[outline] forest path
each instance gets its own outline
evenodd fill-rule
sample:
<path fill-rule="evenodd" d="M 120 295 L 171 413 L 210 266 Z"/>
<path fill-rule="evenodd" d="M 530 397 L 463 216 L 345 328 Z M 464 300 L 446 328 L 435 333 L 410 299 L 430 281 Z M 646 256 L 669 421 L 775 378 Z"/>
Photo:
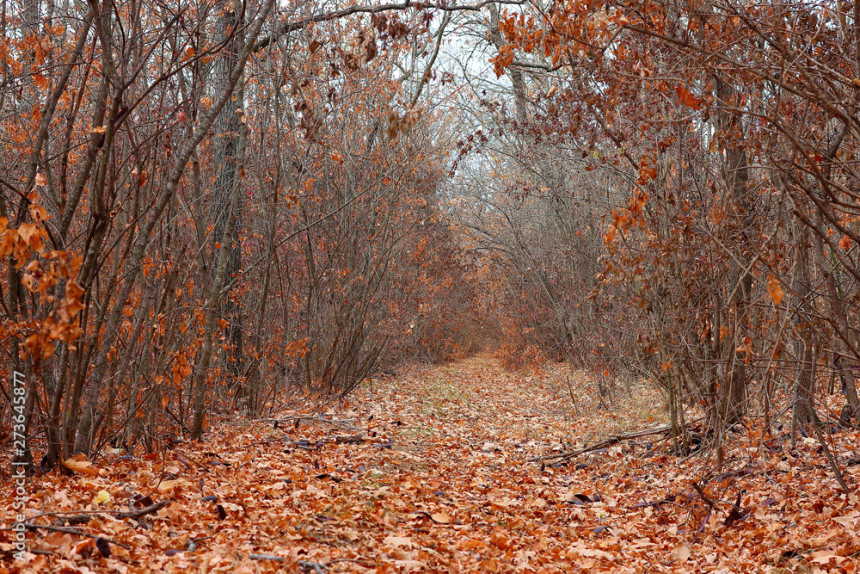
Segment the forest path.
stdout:
<path fill-rule="evenodd" d="M 433 458 L 435 448 L 444 447 L 449 451 L 461 450 L 460 455 L 467 456 L 477 451 L 487 454 L 496 453 L 490 460 L 524 459 L 539 454 L 539 449 L 554 444 L 559 445 L 562 439 L 569 438 L 571 418 L 568 410 L 569 398 L 561 393 L 561 388 L 542 377 L 529 377 L 503 370 L 496 359 L 482 355 L 425 370 L 418 370 L 387 386 L 379 399 L 364 402 L 367 411 L 389 412 L 392 406 L 401 405 L 396 411 L 404 425 L 403 429 L 391 429 L 394 448 Z"/>
<path fill-rule="evenodd" d="M 365 385 L 336 411 L 295 413 L 290 416 L 327 418 L 324 422 L 288 419 L 278 424 L 238 419 L 216 423 L 204 444 L 184 443 L 156 455 L 130 459 L 116 456 L 98 463 L 99 475 L 41 476 L 30 508 L 84 512 L 93 509 L 126 508 L 134 493 L 150 494 L 152 501 L 171 500 L 170 506 L 146 518 L 149 528 L 103 514 L 81 528 L 129 545 L 130 550 L 111 544 L 111 557 L 100 557 L 93 540 L 59 531 L 28 535 L 32 549 L 53 553 L 36 557 L 31 570 L 81 572 L 554 572 L 596 571 L 609 572 L 763 572 L 781 560 L 797 572 L 852 564 L 860 547 L 858 500 L 844 500 L 813 444 L 805 445 L 790 458 L 738 444 L 726 476 L 708 479 L 704 459 L 680 460 L 656 444 L 620 445 L 578 458 L 566 465 L 541 467 L 528 458 L 553 451 L 562 439 L 593 442 L 631 422 L 646 422 L 661 405 L 645 388 L 619 394 L 614 410 L 597 408 L 588 378 L 572 376 L 570 388 L 555 371 L 531 376 L 504 371 L 495 359 L 482 355 L 448 365 L 408 368 L 397 376 Z M 700 483 L 718 504 L 711 512 L 692 486 Z M 740 488 L 744 520 L 727 520 Z M 860 467 L 844 462 L 856 484 Z M 841 460 L 852 453 L 838 446 Z M 617 411 L 630 414 L 619 422 Z M 570 405 L 571 390 L 579 405 Z"/>

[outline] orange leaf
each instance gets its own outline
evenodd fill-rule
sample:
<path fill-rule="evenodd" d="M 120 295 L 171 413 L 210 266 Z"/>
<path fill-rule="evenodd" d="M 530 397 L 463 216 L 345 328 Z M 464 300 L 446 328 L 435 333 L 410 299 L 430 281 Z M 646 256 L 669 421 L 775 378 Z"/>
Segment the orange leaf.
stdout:
<path fill-rule="evenodd" d="M 679 86 L 675 88 L 680 103 L 685 106 L 696 110 L 700 110 L 704 100 L 694 95 L 683 87 Z"/>
<path fill-rule="evenodd" d="M 782 301 L 784 297 L 784 291 L 781 286 L 779 280 L 770 275 L 769 276 L 769 292 L 773 301 L 775 305 L 779 305 Z"/>
<path fill-rule="evenodd" d="M 431 518 L 434 522 L 442 524 L 450 524 L 452 521 L 452 517 L 448 513 L 444 512 L 437 513 L 431 514 Z"/>
<path fill-rule="evenodd" d="M 84 454 L 78 454 L 64 461 L 63 465 L 70 470 L 91 476 L 98 476 L 98 469 L 93 466 L 92 462 L 85 460 Z"/>

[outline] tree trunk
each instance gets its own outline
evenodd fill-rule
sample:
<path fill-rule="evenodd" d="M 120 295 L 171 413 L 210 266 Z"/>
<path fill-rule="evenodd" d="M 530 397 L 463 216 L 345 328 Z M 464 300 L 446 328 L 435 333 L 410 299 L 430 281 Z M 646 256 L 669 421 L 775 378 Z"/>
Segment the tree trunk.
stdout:
<path fill-rule="evenodd" d="M 796 355 L 800 360 L 794 392 L 793 419 L 793 435 L 799 426 L 817 422 L 812 400 L 814 389 L 814 332 L 805 314 L 809 312 L 811 287 L 809 264 L 809 231 L 801 222 L 795 226 L 799 232 L 794 288 L 797 298 L 795 309 L 796 316 L 795 343 Z"/>
<path fill-rule="evenodd" d="M 215 272 L 211 282 L 207 301 L 203 339 L 203 345 L 195 369 L 193 384 L 193 419 L 191 427 L 191 438 L 198 440 L 202 437 L 204 430 L 203 426 L 206 407 L 205 397 L 206 391 L 206 381 L 214 349 L 214 333 L 217 325 L 218 311 L 222 297 L 222 290 L 227 281 L 227 276 L 230 265 L 232 246 L 229 238 L 233 236 L 238 218 L 236 213 L 241 192 L 240 170 L 236 169 L 228 207 L 229 216 L 223 229 Z M 245 126 L 241 126 L 237 150 L 237 165 L 242 164 L 247 134 Z"/>
<path fill-rule="evenodd" d="M 748 355 L 742 351 L 747 326 L 752 283 L 752 276 L 748 269 L 751 254 L 748 243 L 752 222 L 752 213 L 747 186 L 748 182 L 748 162 L 744 145 L 744 130 L 740 119 L 725 108 L 736 105 L 737 90 L 717 73 L 716 78 L 717 94 L 723 106 L 717 113 L 717 126 L 727 142 L 725 153 L 725 181 L 730 194 L 734 216 L 739 220 L 743 246 L 730 288 L 734 293 L 731 306 L 734 310 L 734 330 L 735 345 L 729 359 L 720 398 L 720 411 L 724 422 L 730 424 L 740 421 L 745 414 L 747 377 L 746 366 Z"/>
<path fill-rule="evenodd" d="M 216 171 L 214 190 L 214 242 L 228 245 L 229 255 L 226 276 L 227 282 L 238 274 L 241 264 L 241 252 L 239 244 L 239 233 L 241 226 L 241 216 L 232 196 L 239 174 L 238 151 L 243 103 L 241 79 L 231 99 L 222 110 L 215 123 L 214 154 L 214 163 Z M 227 85 L 242 48 L 244 31 L 239 16 L 241 6 L 228 4 L 224 8 L 217 24 L 219 40 L 227 46 L 217 65 L 217 86 L 221 88 Z M 225 334 L 231 343 L 233 357 L 225 356 L 224 360 L 235 378 L 241 370 L 242 344 L 242 327 L 241 310 L 238 302 L 228 296 L 224 302 L 224 310 L 228 323 Z M 225 234 L 229 219 L 236 217 L 231 233 Z M 213 260 L 220 249 L 213 248 Z M 217 271 L 213 265 L 213 282 Z"/>

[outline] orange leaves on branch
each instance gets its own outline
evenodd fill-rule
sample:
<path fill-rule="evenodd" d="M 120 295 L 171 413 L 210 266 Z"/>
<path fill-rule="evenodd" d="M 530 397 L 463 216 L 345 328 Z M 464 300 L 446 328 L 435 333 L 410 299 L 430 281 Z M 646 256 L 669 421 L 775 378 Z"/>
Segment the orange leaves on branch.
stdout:
<path fill-rule="evenodd" d="M 299 358 L 306 356 L 309 351 L 308 342 L 308 338 L 304 338 L 293 341 L 290 341 L 285 347 L 285 356 Z"/>
<path fill-rule="evenodd" d="M 511 66 L 514 60 L 514 51 L 512 45 L 506 45 L 499 48 L 498 56 L 496 56 L 490 60 L 494 67 L 494 71 L 497 77 L 501 77 L 504 73 L 505 69 Z"/>
<path fill-rule="evenodd" d="M 48 219 L 47 211 L 35 201 L 39 198 L 34 195 L 29 211 L 35 223 L 25 222 L 16 229 L 8 227 L 8 219 L 0 217 L 0 257 L 14 257 L 18 269 L 24 268 L 20 283 L 31 293 L 40 295 L 42 304 L 55 306 L 43 319 L 32 321 L 5 320 L 3 325 L 23 338 L 25 350 L 37 363 L 51 356 L 55 348 L 54 342 L 58 340 L 72 342 L 80 336 L 79 316 L 84 307 L 83 302 L 84 289 L 78 284 L 75 278 L 80 268 L 81 258 L 64 251 L 45 252 L 44 241 L 46 234 L 43 223 Z M 50 292 L 60 281 L 65 281 L 65 296 L 55 298 Z M 36 180 L 37 186 L 41 179 L 37 176 Z"/>
<path fill-rule="evenodd" d="M 771 297 L 775 305 L 780 305 L 783 299 L 785 294 L 783 289 L 778 279 L 777 279 L 771 275 L 768 275 L 768 289 Z"/>
<path fill-rule="evenodd" d="M 29 209 L 31 216 L 37 223 L 41 223 L 47 220 L 49 217 L 44 207 L 40 205 L 36 204 L 32 204 Z"/>
<path fill-rule="evenodd" d="M 646 193 L 638 190 L 630 200 L 629 199 L 628 205 L 630 213 L 635 216 L 641 215 L 643 211 L 645 204 L 650 196 Z"/>
<path fill-rule="evenodd" d="M 604 242 L 607 246 L 611 244 L 614 240 L 617 229 L 615 225 L 611 224 L 606 231 L 603 236 Z"/>
<path fill-rule="evenodd" d="M 72 323 L 83 309 L 82 299 L 85 291 L 74 279 L 67 281 L 66 288 L 66 296 L 61 302 L 57 313 L 63 323 Z"/>
<path fill-rule="evenodd" d="M 195 50 L 193 46 L 188 46 L 183 56 L 182 60 L 183 62 L 187 62 L 191 60 L 197 55 Z"/>
<path fill-rule="evenodd" d="M 191 375 L 193 369 L 187 352 L 179 352 L 175 357 L 171 370 L 172 372 L 174 385 L 179 385 Z"/>
<path fill-rule="evenodd" d="M 23 223 L 16 229 L 8 227 L 8 219 L 0 217 L 0 257 L 13 256 L 16 262 L 16 266 L 20 269 L 33 254 L 43 251 L 43 237 L 45 232 L 40 225 L 32 223 Z"/>
<path fill-rule="evenodd" d="M 647 158 L 643 158 L 640 162 L 639 169 L 639 176 L 637 180 L 637 184 L 644 185 L 649 181 L 656 178 L 658 174 L 658 170 L 656 166 L 652 165 L 648 162 Z"/>
<path fill-rule="evenodd" d="M 389 115 L 389 123 L 387 129 L 387 134 L 389 139 L 393 140 L 397 138 L 399 134 L 407 131 L 414 127 L 421 118 L 421 114 L 420 110 L 413 110 L 401 116 L 392 110 Z"/>
<path fill-rule="evenodd" d="M 682 86 L 676 86 L 676 92 L 678 96 L 679 103 L 684 106 L 697 110 L 701 109 L 705 99 L 696 96 Z"/>

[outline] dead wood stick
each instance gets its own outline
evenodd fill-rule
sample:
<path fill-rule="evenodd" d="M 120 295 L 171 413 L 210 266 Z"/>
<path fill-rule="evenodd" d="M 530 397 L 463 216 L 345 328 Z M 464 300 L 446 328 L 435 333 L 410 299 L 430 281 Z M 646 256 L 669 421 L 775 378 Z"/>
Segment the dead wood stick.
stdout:
<path fill-rule="evenodd" d="M 110 514 L 117 518 L 124 519 L 128 518 L 137 519 L 156 512 L 170 504 L 170 500 L 164 500 L 141 509 L 130 511 L 100 510 L 96 510 L 81 514 L 74 514 L 79 511 L 64 511 L 44 512 L 31 517 L 36 518 L 47 516 L 51 516 L 59 518 L 70 525 L 77 524 L 84 524 L 88 522 L 97 514 Z"/>
<path fill-rule="evenodd" d="M 355 425 L 348 423 L 334 420 L 330 420 L 322 417 L 306 415 L 308 416 L 292 416 L 276 419 L 267 419 L 267 421 L 275 424 L 297 422 L 305 421 L 325 423 L 345 429 L 356 429 Z"/>
<path fill-rule="evenodd" d="M 253 560 L 265 560 L 279 562 L 285 562 L 286 558 L 281 556 L 261 554 L 255 553 L 250 553 L 249 558 Z"/>
<path fill-rule="evenodd" d="M 707 495 L 702 488 L 697 482 L 693 482 L 692 485 L 694 489 L 700 497 L 705 503 L 708 507 L 713 508 L 716 503 L 709 497 Z"/>
<path fill-rule="evenodd" d="M 39 529 L 71 534 L 87 537 L 97 540 L 102 539 L 110 543 L 121 547 L 127 550 L 131 550 L 131 546 L 115 540 L 101 535 L 93 534 L 77 528 L 55 526 L 30 523 L 24 523 L 25 528 L 32 531 Z"/>
<path fill-rule="evenodd" d="M 613 436 L 593 445 L 573 451 L 530 458 L 528 462 L 539 462 L 553 460 L 566 460 L 593 451 L 612 446 L 622 441 L 652 435 L 665 433 L 671 431 L 671 425 L 666 425 Z"/>
<path fill-rule="evenodd" d="M 299 566 L 302 570 L 309 571 L 313 571 L 319 574 L 323 574 L 329 570 L 327 564 L 323 564 L 312 561 L 300 560 L 299 562 Z"/>
<path fill-rule="evenodd" d="M 823 434 L 815 420 L 812 424 L 818 439 L 822 447 L 834 474 L 840 486 L 845 494 L 849 497 L 853 494 L 846 482 L 844 476 L 826 442 L 824 438 Z"/>
<path fill-rule="evenodd" d="M 368 439 L 360 435 L 353 435 L 351 436 L 339 436 L 335 437 L 335 444 L 363 444 Z"/>

